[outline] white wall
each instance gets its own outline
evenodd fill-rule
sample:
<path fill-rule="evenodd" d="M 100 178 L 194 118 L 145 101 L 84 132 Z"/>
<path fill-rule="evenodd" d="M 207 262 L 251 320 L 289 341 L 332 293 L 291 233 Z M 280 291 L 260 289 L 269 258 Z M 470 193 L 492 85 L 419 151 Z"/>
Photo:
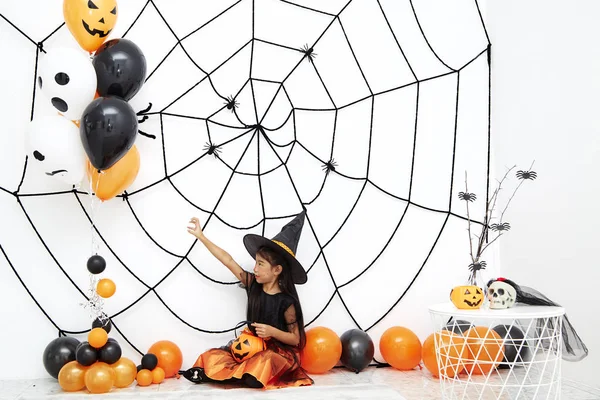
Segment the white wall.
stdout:
<path fill-rule="evenodd" d="M 511 231 L 501 243 L 503 273 L 519 283 L 536 288 L 566 308 L 571 321 L 590 350 L 590 356 L 579 363 L 563 363 L 565 377 L 599 387 L 596 365 L 600 362 L 598 339 L 600 320 L 593 303 L 597 292 L 598 272 L 597 252 L 600 236 L 596 228 L 600 222 L 597 201 L 600 185 L 597 175 L 600 165 L 600 73 L 600 50 L 596 43 L 600 30 L 596 18 L 600 11 L 600 3 L 593 1 L 546 1 L 492 0 L 487 3 L 494 54 L 493 68 L 494 78 L 493 146 L 498 168 L 516 163 L 524 165 L 534 159 L 538 178 L 533 186 L 519 194 L 507 214 L 507 220 L 513 222 Z"/>
<path fill-rule="evenodd" d="M 411 205 L 389 247 L 365 275 L 339 292 L 363 329 L 375 323 L 407 289 L 426 260 L 423 270 L 401 302 L 370 331 L 376 344 L 382 332 L 393 324 L 411 327 L 423 340 L 432 330 L 427 305 L 447 300 L 450 288 L 465 281 L 469 262 L 465 221 L 421 208 Z M 454 135 L 457 73 L 421 84 L 416 155 L 411 201 L 426 207 L 446 211 L 452 183 L 452 212 L 465 216 L 464 203 L 457 201 L 457 193 L 464 190 L 464 170 L 469 171 L 470 188 L 481 200 L 473 205 L 473 218 L 481 218 L 486 181 L 488 69 L 484 53 L 461 72 L 456 141 Z M 91 252 L 90 225 L 74 194 L 20 198 L 44 245 L 12 195 L 0 192 L 0 241 L 13 265 L 38 302 L 63 330 L 76 331 L 89 329 L 90 318 L 80 305 L 82 297 L 65 277 L 66 273 L 83 292 L 89 287 L 85 263 Z M 446 66 L 433 55 L 419 32 L 408 1 L 381 1 L 395 34 L 418 78 L 422 80 L 459 68 L 485 50 L 487 42 L 473 1 L 414 2 L 424 32 Z M 307 322 L 315 318 L 335 290 L 326 265 L 339 286 L 363 270 L 383 248 L 403 214 L 407 203 L 367 186 L 347 223 L 325 251 L 327 265 L 322 257 L 310 273 L 307 285 L 299 288 Z M 148 285 L 153 286 L 180 261 L 159 248 L 141 229 L 126 202 L 116 199 L 96 207 L 96 224 L 116 256 L 101 243 L 100 252 L 109 262 L 105 275 L 117 282 L 117 294 L 106 301 L 105 310 L 112 315 L 124 309 L 148 290 L 123 267 L 124 263 Z M 24 160 L 23 134 L 29 119 L 36 48 L 5 22 L 0 20 L 0 54 L 10 54 L 10 63 L 0 64 L 2 119 L 0 185 L 12 192 L 18 188 Z M 393 195 L 408 198 L 415 117 L 415 85 L 376 97 L 369 178 Z M 0 364 L 0 377 L 45 376 L 40 354 L 57 332 L 32 302 L 4 258 L 0 256 L 0 297 L 3 325 L 1 331 L 4 357 L 12 362 Z M 413 78 L 374 0 L 355 0 L 342 15 L 343 25 L 373 90 L 379 92 L 412 82 Z M 203 278 L 185 261 L 156 290 L 163 300 L 190 325 L 209 330 L 229 329 L 244 317 L 244 293 L 234 286 L 218 286 Z M 173 178 L 173 184 L 194 202 L 211 209 L 235 226 L 250 226 L 261 216 L 256 177 L 236 176 L 222 203 L 216 203 L 230 172 L 219 160 L 209 157 Z M 184 351 L 184 367 L 189 367 L 204 349 L 226 343 L 233 334 L 208 335 L 189 328 L 170 314 L 153 292 L 113 321 L 142 352 L 158 339 L 174 340 Z M 164 116 L 164 138 L 156 115 L 143 125 L 143 130 L 158 135 L 156 142 L 139 136 L 137 143 L 142 160 L 140 173 L 130 192 L 164 178 L 162 145 L 165 141 L 168 174 L 200 155 L 206 139 L 201 123 Z M 190 216 L 208 217 L 184 200 L 166 181 L 129 198 L 132 208 L 153 239 L 176 256 L 186 252 L 193 241 L 184 229 Z M 316 64 L 338 106 L 369 94 L 339 28 L 334 28 L 315 48 Z M 316 40 L 328 20 L 321 14 L 313 15 L 272 0 L 257 0 L 257 35 L 296 48 Z M 340 173 L 360 178 L 365 173 L 371 104 L 363 101 L 339 113 L 334 155 Z M 323 247 L 351 211 L 363 183 L 332 173 L 319 200 L 308 206 L 309 221 Z M 178 48 L 130 103 L 138 111 L 152 101 L 157 112 L 204 76 Z M 222 54 L 229 54 L 249 38 L 250 1 L 244 0 L 239 10 L 206 35 L 190 36 L 188 49 L 195 62 L 209 69 L 218 65 Z M 62 23 L 61 0 L 37 1 L 35 7 L 14 0 L 2 2 L 0 11 L 37 42 Z M 150 5 L 127 37 L 142 47 L 152 71 L 176 41 Z M 163 0 L 155 2 L 180 38 L 221 11 L 222 3 Z M 300 210 L 299 203 L 281 169 L 262 180 L 267 216 L 289 215 Z M 322 164 L 295 146 L 289 168 L 304 202 L 310 201 L 323 178 Z M 307 62 L 287 87 L 297 107 L 327 108 L 328 97 Z M 297 130 L 298 140 L 326 158 L 333 121 L 331 113 L 308 120 Z M 249 270 L 253 262 L 242 247 L 241 238 L 246 231 L 260 232 L 260 228 L 233 231 L 213 217 L 205 233 L 233 254 Z M 281 75 L 298 54 L 293 51 L 274 52 L 257 44 L 257 64 L 252 72 L 263 78 Z M 182 113 L 202 113 L 220 108 L 224 103 L 204 84 L 168 111 Z M 227 73 L 215 73 L 215 87 L 226 95 L 240 88 L 248 72 L 248 54 L 241 52 L 237 63 L 227 63 Z M 70 188 L 39 173 L 32 158 L 20 194 L 54 192 Z M 355 326 L 337 297 L 314 324 L 329 326 L 340 334 Z M 196 245 L 189 258 L 202 272 L 216 279 L 230 281 L 232 277 L 203 249 Z M 121 1 L 119 23 L 112 37 L 122 36 L 146 1 Z M 307 223 L 297 255 L 307 268 L 318 253 L 315 238 Z M 47 52 L 58 46 L 76 46 L 64 27 L 45 44 Z M 500 268 L 492 247 L 486 257 L 489 277 L 497 274 Z M 36 99 L 36 115 L 53 112 L 39 93 Z M 224 147 L 222 159 L 231 162 L 240 146 Z M 139 358 L 116 331 L 126 355 L 138 362 Z M 283 221 L 268 222 L 265 235 L 275 235 Z M 327 1 L 327 11 L 336 13 L 346 1 Z M 249 118 L 248 98 L 240 98 L 240 113 Z M 277 159 L 261 150 L 261 168 Z M 255 152 L 242 167 L 257 166 Z M 285 138 L 292 131 L 287 126 L 276 132 Z M 90 210 L 90 198 L 80 197 L 84 209 Z M 269 101 L 264 92 L 256 99 Z M 313 6 L 322 2 L 303 1 Z"/>

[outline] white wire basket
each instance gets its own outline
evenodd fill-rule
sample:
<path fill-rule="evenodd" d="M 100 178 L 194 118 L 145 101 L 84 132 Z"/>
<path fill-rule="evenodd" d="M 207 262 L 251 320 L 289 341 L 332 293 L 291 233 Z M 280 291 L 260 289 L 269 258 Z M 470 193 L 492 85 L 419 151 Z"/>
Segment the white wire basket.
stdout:
<path fill-rule="evenodd" d="M 489 309 L 486 305 L 479 310 L 459 310 L 451 303 L 430 306 L 430 312 L 434 325 L 435 350 L 439 377 L 443 399 L 559 399 L 561 394 L 562 338 L 562 317 L 565 312 L 564 308 L 539 306 L 517 306 L 502 310 Z"/>

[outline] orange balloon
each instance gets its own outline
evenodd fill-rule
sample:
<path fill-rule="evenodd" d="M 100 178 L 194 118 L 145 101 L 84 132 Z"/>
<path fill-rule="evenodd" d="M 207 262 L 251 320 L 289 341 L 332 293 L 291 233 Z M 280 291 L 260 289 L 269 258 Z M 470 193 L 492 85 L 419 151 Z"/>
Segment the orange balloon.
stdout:
<path fill-rule="evenodd" d="M 157 384 L 158 384 L 162 383 L 165 378 L 165 373 L 163 369 L 159 367 L 157 367 L 152 371 L 152 383 Z"/>
<path fill-rule="evenodd" d="M 331 329 L 324 327 L 315 327 L 306 331 L 306 345 L 302 351 L 301 356 L 301 365 L 308 373 L 317 374 L 325 373 L 330 370 L 336 365 L 340 358 L 342 353 L 342 345 L 339 336 Z"/>
<path fill-rule="evenodd" d="M 147 352 L 156 355 L 158 359 L 158 366 L 164 370 L 165 374 L 165 378 L 169 378 L 175 376 L 181 368 L 183 361 L 182 352 L 176 344 L 170 341 L 165 340 L 154 343 Z"/>
<path fill-rule="evenodd" d="M 412 370 L 421 362 L 422 345 L 417 335 L 409 329 L 404 327 L 397 326 L 389 328 L 381 337 L 379 345 L 380 351 L 385 361 L 398 370 Z"/>
<path fill-rule="evenodd" d="M 466 372 L 476 375 L 486 375 L 502 361 L 504 356 L 504 350 L 503 341 L 500 335 L 493 329 L 481 326 L 477 326 L 470 329 L 464 333 L 467 345 L 467 352 L 465 356 L 466 360 L 464 367 Z"/>
<path fill-rule="evenodd" d="M 146 369 L 141 369 L 137 374 L 136 381 L 137 379 L 137 384 L 140 386 L 148 386 L 152 383 L 153 379 L 153 375 L 151 371 Z"/>
<path fill-rule="evenodd" d="M 135 380 L 137 373 L 137 367 L 133 361 L 125 357 L 121 357 L 117 362 L 111 365 L 111 367 L 115 372 L 115 379 L 114 386 L 118 388 L 124 388 L 130 385 Z"/>
<path fill-rule="evenodd" d="M 90 392 L 95 394 L 106 393 L 110 391 L 114 384 L 115 378 L 115 372 L 108 364 L 101 362 L 97 362 L 88 369 L 85 375 L 85 385 Z"/>
<path fill-rule="evenodd" d="M 422 361 L 425 366 L 434 377 L 439 377 L 440 373 L 449 378 L 455 378 L 463 369 L 463 361 L 467 351 L 465 339 L 461 336 L 445 330 L 440 331 L 442 332 L 434 333 L 427 337 L 422 346 Z M 436 354 L 436 335 L 438 340 L 439 351 L 442 367 L 439 366 Z"/>
<path fill-rule="evenodd" d="M 87 163 L 87 172 L 92 181 L 92 191 L 95 192 L 96 196 L 103 201 L 107 201 L 124 192 L 135 180 L 138 174 L 140 166 L 140 155 L 137 148 L 134 144 L 131 149 L 116 163 L 111 167 L 99 173 L 88 160 Z"/>
<path fill-rule="evenodd" d="M 71 361 L 63 366 L 60 370 L 58 376 L 58 380 L 59 384 L 64 391 L 68 392 L 72 392 L 81 390 L 85 388 L 85 374 L 89 368 L 81 365 L 76 361 Z"/>
<path fill-rule="evenodd" d="M 64 0 L 63 7 L 63 14 L 65 22 L 71 33 L 82 48 L 91 53 L 96 51 L 105 41 L 117 22 L 117 0 Z"/>
<path fill-rule="evenodd" d="M 116 286 L 115 284 L 112 280 L 104 278 L 106 279 L 101 279 L 98 283 L 96 289 L 96 291 L 100 297 L 107 298 L 111 297 L 116 291 Z"/>
<path fill-rule="evenodd" d="M 108 334 L 104 329 L 100 328 L 93 328 L 88 335 L 88 341 L 91 346 L 97 349 L 102 348 L 107 342 L 108 338 Z"/>

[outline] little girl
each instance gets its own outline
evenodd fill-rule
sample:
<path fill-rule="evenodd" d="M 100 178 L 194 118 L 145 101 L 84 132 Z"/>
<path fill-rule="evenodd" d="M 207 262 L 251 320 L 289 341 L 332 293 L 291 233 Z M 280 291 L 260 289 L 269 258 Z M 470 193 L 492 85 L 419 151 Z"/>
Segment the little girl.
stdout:
<path fill-rule="evenodd" d="M 211 253 L 235 275 L 245 287 L 248 296 L 247 317 L 252 333 L 265 340 L 267 349 L 242 362 L 238 362 L 232 357 L 230 345 L 215 349 L 210 349 L 199 356 L 193 367 L 183 373 L 185 378 L 195 383 L 212 382 L 241 382 L 252 388 L 275 388 L 310 385 L 314 383 L 300 366 L 300 352 L 306 343 L 303 316 L 295 285 L 307 283 L 307 274 L 295 257 L 297 247 L 304 222 L 305 212 L 302 212 L 293 220 L 283 227 L 280 233 L 271 240 L 261 236 L 252 234 L 246 235 L 243 240 L 246 249 L 256 261 L 253 273 L 245 272 L 228 253 L 210 241 L 203 233 L 198 218 L 192 218 L 187 231 L 204 244 Z"/>

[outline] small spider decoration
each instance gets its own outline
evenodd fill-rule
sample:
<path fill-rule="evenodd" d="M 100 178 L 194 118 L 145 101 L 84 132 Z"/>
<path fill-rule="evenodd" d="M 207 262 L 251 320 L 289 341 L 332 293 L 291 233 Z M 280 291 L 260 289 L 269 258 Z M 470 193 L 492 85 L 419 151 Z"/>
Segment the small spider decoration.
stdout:
<path fill-rule="evenodd" d="M 501 232 L 510 230 L 511 227 L 509 223 L 507 222 L 503 222 L 505 223 L 496 224 L 492 224 L 490 225 L 490 229 L 493 231 L 499 231 Z"/>
<path fill-rule="evenodd" d="M 516 172 L 516 177 L 521 180 L 533 180 L 537 178 L 537 173 L 534 171 L 524 171 L 520 170 Z"/>
<path fill-rule="evenodd" d="M 218 146 L 211 143 L 207 142 L 204 147 L 203 149 L 205 152 L 206 150 L 209 155 L 214 155 L 215 157 L 215 159 L 220 152 L 221 154 L 221 150 Z"/>
<path fill-rule="evenodd" d="M 478 271 L 483 270 L 486 268 L 487 263 L 484 261 L 479 261 L 481 262 L 476 262 L 469 265 L 469 270 L 474 273 Z"/>
<path fill-rule="evenodd" d="M 335 171 L 338 164 L 333 160 L 335 159 L 332 159 L 326 163 L 322 165 L 322 170 L 325 171 L 326 175 L 328 175 L 330 171 Z"/>
<path fill-rule="evenodd" d="M 458 195 L 459 199 L 462 200 L 466 201 L 471 202 L 475 201 L 477 197 L 476 196 L 474 193 L 463 192 L 459 192 Z"/>
<path fill-rule="evenodd" d="M 232 111 L 239 106 L 239 104 L 235 99 L 234 97 L 230 96 L 228 97 L 227 98 L 227 102 L 223 104 L 225 104 L 227 109 Z"/>
<path fill-rule="evenodd" d="M 308 46 L 308 44 L 305 44 L 303 48 L 301 50 L 304 54 L 304 58 L 305 56 L 308 60 L 308 61 L 312 63 L 316 55 L 314 52 L 313 48 Z"/>

